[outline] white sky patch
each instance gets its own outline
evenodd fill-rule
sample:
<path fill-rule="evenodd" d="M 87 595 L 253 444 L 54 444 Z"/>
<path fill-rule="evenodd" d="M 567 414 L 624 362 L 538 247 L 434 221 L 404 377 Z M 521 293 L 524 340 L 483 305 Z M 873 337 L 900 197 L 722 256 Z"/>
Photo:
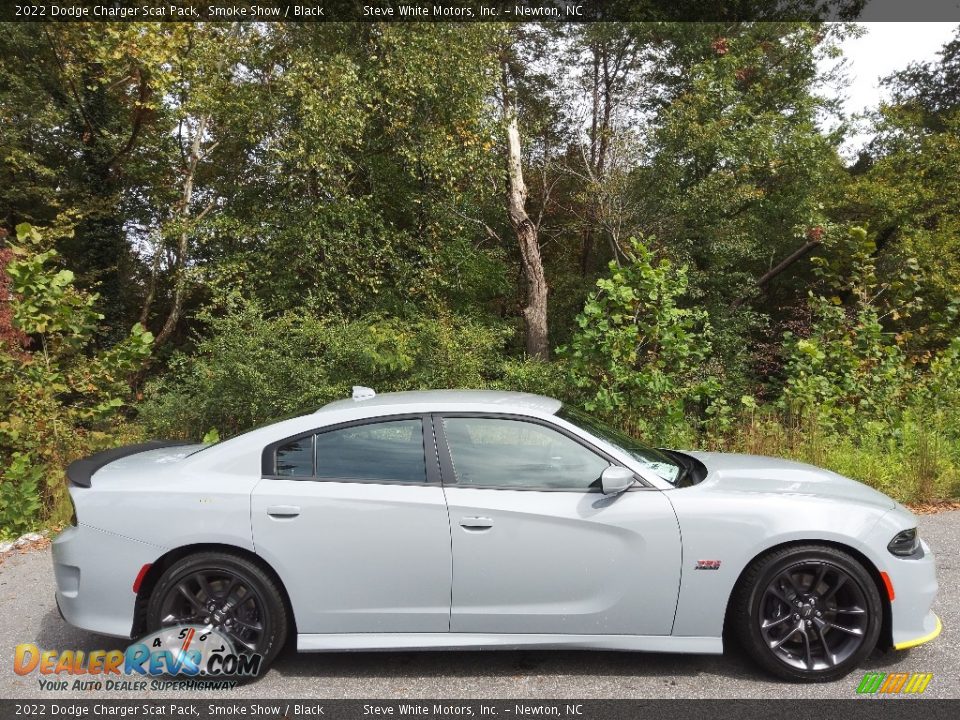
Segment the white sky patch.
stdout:
<path fill-rule="evenodd" d="M 880 79 L 905 68 L 911 63 L 937 60 L 938 52 L 953 36 L 958 23 L 942 22 L 866 22 L 860 24 L 867 32 L 860 38 L 847 38 L 841 45 L 847 64 L 848 84 L 839 88 L 826 86 L 822 91 L 829 96 L 843 98 L 843 113 L 850 118 L 876 109 L 883 100 L 889 99 L 889 92 L 880 86 Z M 852 129 L 842 148 L 845 156 L 855 157 L 857 150 L 873 137 L 864 127 Z M 833 66 L 837 61 L 832 60 L 824 62 L 823 71 Z"/>

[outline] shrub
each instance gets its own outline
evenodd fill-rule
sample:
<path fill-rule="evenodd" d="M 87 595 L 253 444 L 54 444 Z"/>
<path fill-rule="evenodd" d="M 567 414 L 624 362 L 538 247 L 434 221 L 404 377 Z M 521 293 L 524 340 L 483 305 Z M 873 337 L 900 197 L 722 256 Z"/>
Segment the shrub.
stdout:
<path fill-rule="evenodd" d="M 150 354 L 153 336 L 137 324 L 122 342 L 106 350 L 94 350 L 94 341 L 100 316 L 95 309 L 98 296 L 76 289 L 71 271 L 57 267 L 58 255 L 39 231 L 26 224 L 18 226 L 18 238 L 4 271 L 11 298 L 8 331 L 0 333 L 7 341 L 0 344 L 0 463 L 0 535 L 13 535 L 46 520 L 56 523 L 69 517 L 63 471 L 66 463 L 93 450 L 116 432 L 121 410 L 131 397 L 127 380 Z"/>
<path fill-rule="evenodd" d="M 701 410 L 710 405 L 719 385 L 706 369 L 711 348 L 709 325 L 705 311 L 680 307 L 688 287 L 685 267 L 674 267 L 666 258 L 657 261 L 641 240 L 632 239 L 623 264 L 611 261 L 607 275 L 596 282 L 597 291 L 590 296 L 576 320 L 577 328 L 568 347 L 559 349 L 559 354 L 568 360 L 572 382 L 583 394 L 585 407 L 643 434 L 688 436 L 690 429 L 688 413 L 696 408 Z"/>
<path fill-rule="evenodd" d="M 890 333 L 885 332 L 875 309 L 868 306 L 850 310 L 835 305 L 824 297 L 811 298 L 815 323 L 809 337 L 798 338 L 789 333 L 785 334 L 787 350 L 786 377 L 782 404 L 802 413 L 815 415 L 835 429 L 854 426 L 866 420 L 881 418 L 891 423 L 896 423 L 895 413 L 901 407 L 903 396 L 915 378 L 915 372 Z"/>
<path fill-rule="evenodd" d="M 197 340 L 192 353 L 178 353 L 172 358 L 169 373 L 149 385 L 140 418 L 151 433 L 198 439 L 213 427 L 224 437 L 288 416 L 310 412 L 332 400 L 349 396 L 351 385 L 368 385 L 381 392 L 443 387 L 487 387 L 497 379 L 507 330 L 453 315 L 407 319 L 372 316 L 353 321 L 321 319 L 306 313 L 285 313 L 276 317 L 266 317 L 257 305 L 241 306 L 220 317 L 205 317 L 207 332 Z"/>

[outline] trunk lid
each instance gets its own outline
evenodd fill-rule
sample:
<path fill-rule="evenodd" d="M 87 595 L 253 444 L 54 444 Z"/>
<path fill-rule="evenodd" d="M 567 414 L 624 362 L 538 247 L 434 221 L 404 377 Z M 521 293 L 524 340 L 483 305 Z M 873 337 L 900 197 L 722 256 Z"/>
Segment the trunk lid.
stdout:
<path fill-rule="evenodd" d="M 89 488 L 92 484 L 93 475 L 99 473 L 100 477 L 115 476 L 121 473 L 151 469 L 157 469 L 157 466 L 177 462 L 205 445 L 193 444 L 180 441 L 169 441 L 153 440 L 147 442 L 124 446 L 103 451 L 73 462 L 66 468 L 67 477 L 73 485 Z"/>

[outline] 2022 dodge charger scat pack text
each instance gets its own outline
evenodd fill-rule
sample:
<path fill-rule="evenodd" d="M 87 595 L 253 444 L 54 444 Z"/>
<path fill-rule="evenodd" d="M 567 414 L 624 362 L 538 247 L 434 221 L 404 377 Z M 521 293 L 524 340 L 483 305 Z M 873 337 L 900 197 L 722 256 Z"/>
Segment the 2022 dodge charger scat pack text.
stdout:
<path fill-rule="evenodd" d="M 721 654 L 724 636 L 736 638 L 760 666 L 784 679 L 799 681 L 835 680 L 855 668 L 876 647 L 908 648 L 936 637 L 941 623 L 931 608 L 937 589 L 933 557 L 908 509 L 863 484 L 808 465 L 765 457 L 652 449 L 555 400 L 533 394 L 479 391 L 433 391 L 378 394 L 356 387 L 353 398 L 209 446 L 150 443 L 98 453 L 67 468 L 77 521 L 52 543 L 58 604 L 65 621 L 89 631 L 126 638 L 187 624 L 211 628 L 269 663 L 290 636 L 300 651 L 399 649 L 580 648 Z"/>

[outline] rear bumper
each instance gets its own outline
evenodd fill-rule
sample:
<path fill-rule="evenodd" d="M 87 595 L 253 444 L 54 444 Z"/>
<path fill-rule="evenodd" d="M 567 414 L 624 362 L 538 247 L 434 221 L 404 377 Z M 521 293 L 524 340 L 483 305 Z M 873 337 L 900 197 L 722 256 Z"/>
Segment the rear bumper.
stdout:
<path fill-rule="evenodd" d="M 110 636 L 130 638 L 133 625 L 136 595 L 131 587 L 142 565 L 153 562 L 163 552 L 162 548 L 82 525 L 66 529 L 55 538 L 52 544 L 53 563 L 57 589 L 55 596 L 57 606 L 62 618 L 68 623 L 82 629 Z"/>

